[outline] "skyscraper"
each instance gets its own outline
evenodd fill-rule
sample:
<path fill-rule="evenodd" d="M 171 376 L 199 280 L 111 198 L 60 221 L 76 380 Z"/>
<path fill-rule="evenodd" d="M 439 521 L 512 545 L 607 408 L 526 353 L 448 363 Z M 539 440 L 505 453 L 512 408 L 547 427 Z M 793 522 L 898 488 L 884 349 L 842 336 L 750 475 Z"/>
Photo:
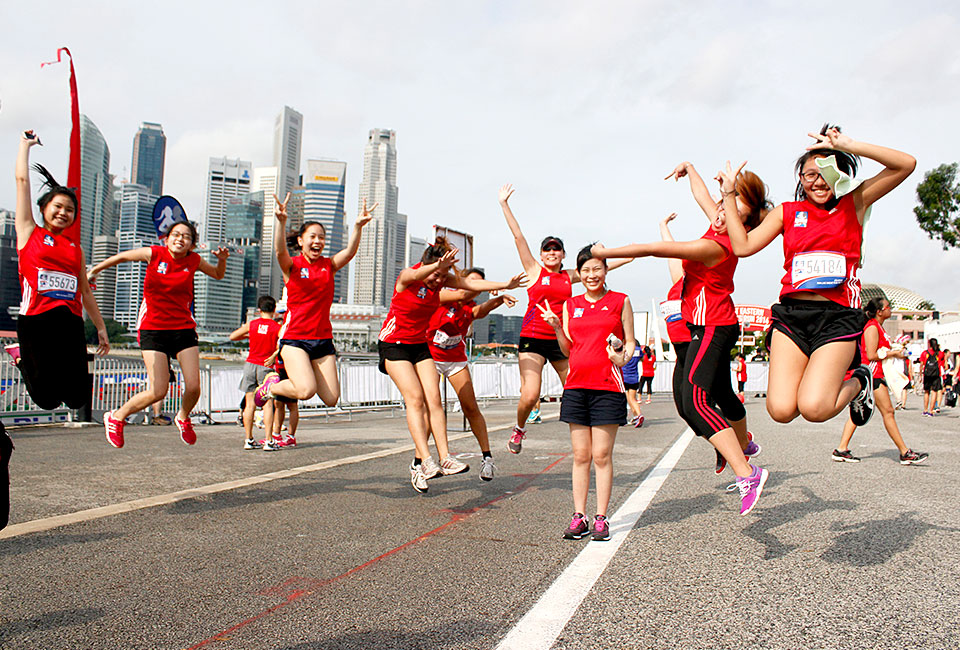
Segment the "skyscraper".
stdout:
<path fill-rule="evenodd" d="M 17 313 L 21 297 L 21 290 L 18 273 L 18 254 L 16 243 L 15 216 L 14 212 L 0 209 L 0 276 L 3 280 L 0 284 L 0 330 L 11 331 L 17 329 L 14 318 L 10 311 L 11 307 Z"/>
<path fill-rule="evenodd" d="M 113 193 L 119 218 L 119 226 L 117 232 L 118 252 L 149 246 L 157 244 L 157 238 L 152 215 L 154 205 L 159 198 L 151 193 L 145 186 L 133 183 L 124 183 Z M 131 331 L 135 329 L 140 306 L 142 302 L 146 263 L 130 263 L 117 266 L 116 279 L 114 319 L 125 326 Z"/>
<path fill-rule="evenodd" d="M 81 153 L 81 184 L 80 207 L 81 227 L 81 245 L 86 259 L 92 259 L 93 240 L 96 236 L 113 233 L 116 228 L 109 205 L 109 193 L 112 188 L 109 174 L 110 152 L 101 132 L 88 116 L 81 114 L 80 119 Z"/>
<path fill-rule="evenodd" d="M 273 249 L 273 244 L 276 222 L 274 215 L 275 203 L 273 196 L 278 193 L 278 167 L 256 167 L 253 174 L 252 192 L 262 192 L 263 196 L 261 231 L 261 239 L 262 243 L 260 255 L 258 290 L 261 295 L 270 295 L 277 299 L 281 296 L 283 280 Z M 293 226 L 288 220 L 287 228 Z M 279 196 L 280 200 L 284 200 L 285 195 Z"/>
<path fill-rule="evenodd" d="M 163 182 L 166 138 L 161 125 L 156 123 L 142 122 L 133 142 L 132 165 L 131 178 L 132 182 L 146 186 L 152 194 L 159 196 L 163 194 Z"/>
<path fill-rule="evenodd" d="M 98 275 L 93 293 L 103 318 L 115 320 L 116 284 L 118 267 L 112 267 L 105 270 Z M 92 256 L 88 263 L 94 265 L 110 257 L 118 252 L 119 240 L 115 235 L 99 235 L 94 238 Z"/>
<path fill-rule="evenodd" d="M 231 253 L 243 257 L 243 286 L 241 314 L 246 314 L 250 308 L 256 306 L 259 295 L 258 286 L 260 270 L 260 260 L 261 246 L 270 248 L 271 242 L 261 242 L 264 197 L 263 192 L 254 192 L 229 199 L 226 211 L 226 221 L 227 243 L 238 252 Z"/>
<path fill-rule="evenodd" d="M 241 326 L 242 315 L 244 263 L 243 255 L 237 253 L 235 247 L 231 247 L 231 254 L 227 261 L 224 278 L 217 280 L 199 272 L 195 275 L 194 288 L 194 309 L 198 333 L 224 335 Z M 213 253 L 219 245 L 205 244 L 196 252 L 214 266 L 219 263 Z"/>
<path fill-rule="evenodd" d="M 406 258 L 406 215 L 398 215 L 398 190 L 396 182 L 397 161 L 396 146 L 396 132 L 384 129 L 371 129 L 364 154 L 364 170 L 358 198 L 358 212 L 365 198 L 369 206 L 380 203 L 373 214 L 373 221 L 365 227 L 362 236 L 358 255 L 355 262 L 354 303 L 386 306 L 392 297 L 393 287 Z"/>
<path fill-rule="evenodd" d="M 427 240 L 420 238 L 411 236 L 407 239 L 409 240 L 406 266 L 411 266 L 419 262 L 427 246 Z"/>
<path fill-rule="evenodd" d="M 303 180 L 303 221 L 317 221 L 323 224 L 326 232 L 325 255 L 331 256 L 345 247 L 345 196 L 346 162 L 331 160 L 308 160 Z M 344 270 L 335 275 L 334 302 L 341 303 L 347 302 L 348 271 Z"/>
<path fill-rule="evenodd" d="M 232 197 L 248 193 L 251 189 L 253 168 L 250 162 L 223 157 L 223 158 L 209 158 L 205 214 L 200 233 L 202 242 L 216 244 L 226 241 L 225 228 L 225 214 L 227 201 Z"/>
<path fill-rule="evenodd" d="M 274 138 L 274 165 L 278 170 L 277 194 L 282 200 L 286 193 L 292 191 L 293 187 L 299 183 L 302 135 L 302 114 L 286 105 L 283 110 L 275 119 Z"/>

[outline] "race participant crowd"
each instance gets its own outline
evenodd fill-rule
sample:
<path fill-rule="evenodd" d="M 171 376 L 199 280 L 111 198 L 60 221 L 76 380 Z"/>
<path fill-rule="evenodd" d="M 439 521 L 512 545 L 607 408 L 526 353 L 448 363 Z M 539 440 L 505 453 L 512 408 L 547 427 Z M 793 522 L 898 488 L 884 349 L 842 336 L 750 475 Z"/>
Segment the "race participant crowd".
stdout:
<path fill-rule="evenodd" d="M 861 305 L 860 279 L 864 225 L 872 205 L 910 176 L 916 161 L 907 153 L 850 138 L 835 126 L 825 125 L 795 163 L 796 199 L 774 206 L 759 175 L 728 162 L 716 175 L 718 199 L 691 163 L 681 163 L 666 178 L 685 179 L 705 218 L 702 237 L 676 242 L 669 229 L 675 213 L 660 222 L 659 240 L 615 246 L 589 243 L 578 250 L 573 267 L 565 267 L 566 249 L 560 236 L 544 236 L 535 255 L 510 206 L 513 186 L 500 187 L 498 201 L 517 250 L 522 273 L 501 281 L 488 280 L 479 268 L 457 269 L 458 250 L 441 237 L 426 248 L 420 261 L 400 273 L 378 341 L 379 369 L 391 378 L 402 396 L 415 454 L 409 466 L 411 486 L 426 493 L 431 479 L 468 472 L 470 467 L 450 453 L 440 385 L 444 378 L 452 384 L 482 453 L 479 478 L 488 482 L 497 474 L 487 428 L 474 392 L 464 342 L 473 321 L 517 300 L 506 291 L 526 287 L 528 302 L 518 345 L 521 384 L 515 423 L 506 445 L 510 453 L 520 454 L 539 406 L 543 368 L 549 362 L 564 385 L 559 419 L 570 426 L 574 514 L 562 534 L 567 538 L 609 539 L 607 516 L 613 480 L 613 448 L 621 425 L 643 426 L 643 388 L 650 404 L 658 351 L 638 343 L 629 296 L 608 287 L 608 274 L 641 256 L 667 259 L 671 286 L 661 307 L 676 357 L 671 390 L 678 415 L 716 452 L 716 473 L 732 470 L 743 516 L 757 506 L 770 473 L 755 461 L 762 448 L 749 432 L 744 404 L 745 358 L 735 357 L 738 391 L 731 384 L 731 356 L 740 333 L 732 296 L 738 263 L 782 237 L 784 274 L 766 340 L 770 355 L 766 408 L 772 420 L 824 422 L 845 411 L 849 414 L 833 460 L 858 462 L 848 447 L 853 433 L 878 411 L 903 465 L 921 463 L 929 457 L 908 447 L 894 419 L 909 386 L 892 401 L 885 372 L 900 376 L 906 354 L 882 330 L 891 305 L 880 298 Z M 148 376 L 147 387 L 103 418 L 106 441 L 122 449 L 126 418 L 154 404 L 168 392 L 170 359 L 177 359 L 183 374 L 182 402 L 173 420 L 185 445 L 198 440 L 189 415 L 200 396 L 198 337 L 192 311 L 194 274 L 223 278 L 229 251 L 218 249 L 214 266 L 196 253 L 197 228 L 186 220 L 171 224 L 158 245 L 122 252 L 88 268 L 78 242 L 78 203 L 75 191 L 58 183 L 40 164 L 33 167 L 44 179 L 37 222 L 32 208 L 29 156 L 39 137 L 27 130 L 22 136 L 16 164 L 16 229 L 22 299 L 17 327 L 20 348 L 10 351 L 31 397 L 41 408 L 82 407 L 91 399 L 82 313 L 96 325 L 101 356 L 110 350 L 106 330 L 90 285 L 101 271 L 119 264 L 145 263 L 144 297 L 137 324 L 138 339 Z M 241 383 L 244 449 L 271 451 L 296 445 L 297 402 L 316 396 L 329 407 L 339 403 L 340 389 L 330 315 L 335 277 L 357 254 L 362 230 L 377 207 L 363 204 L 344 249 L 327 256 L 324 225 L 308 220 L 297 231 L 287 232 L 287 198 L 276 201 L 273 248 L 285 282 L 282 316 L 273 297 L 261 296 L 258 316 L 232 333 L 231 340 L 249 339 L 250 347 Z M 925 415 L 933 415 L 952 394 L 953 359 L 932 339 L 919 361 Z M 882 171 L 868 179 L 856 177 L 861 157 L 880 163 Z M 4 474 L 14 445 L 4 430 L 0 443 Z M 264 441 L 254 437 L 254 408 L 263 407 Z M 595 489 L 594 517 L 587 516 L 592 472 Z M 280 432 L 285 411 L 290 415 L 287 436 Z M 9 511 L 9 490 L 5 490 L 4 525 Z M 480 292 L 494 297 L 477 304 Z"/>

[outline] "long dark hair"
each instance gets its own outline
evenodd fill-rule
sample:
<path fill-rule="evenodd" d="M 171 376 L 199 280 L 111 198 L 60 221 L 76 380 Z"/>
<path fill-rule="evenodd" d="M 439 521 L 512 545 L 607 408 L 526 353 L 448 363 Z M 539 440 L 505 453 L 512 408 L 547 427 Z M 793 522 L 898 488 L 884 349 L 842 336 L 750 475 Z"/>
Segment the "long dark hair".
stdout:
<path fill-rule="evenodd" d="M 297 231 L 288 231 L 286 238 L 286 243 L 289 250 L 297 251 L 301 250 L 298 240 L 306 231 L 310 227 L 315 225 L 320 227 L 324 234 L 324 239 L 326 239 L 326 230 L 324 225 L 318 221 L 310 220 L 312 221 L 305 221 Z"/>
<path fill-rule="evenodd" d="M 586 262 L 595 257 L 592 254 L 592 248 L 594 244 L 589 244 L 585 246 L 578 252 L 576 260 L 576 266 L 578 273 L 579 273 Z M 601 258 L 601 261 L 605 270 L 607 267 L 607 262 L 605 258 Z"/>
<path fill-rule="evenodd" d="M 54 197 L 58 195 L 62 195 L 71 199 L 74 205 L 75 212 L 79 213 L 79 203 L 74 189 L 59 184 L 49 171 L 42 165 L 36 162 L 32 166 L 34 170 L 42 176 L 43 180 L 40 187 L 47 189 L 38 199 L 37 204 L 42 214 L 45 208 Z"/>
<path fill-rule="evenodd" d="M 425 249 L 421 257 L 421 263 L 425 265 L 431 264 L 439 260 L 449 251 L 453 248 L 449 243 L 446 238 L 442 236 L 438 236 L 433 244 L 428 245 Z M 454 266 L 454 273 L 457 272 Z"/>
<path fill-rule="evenodd" d="M 889 302 L 885 299 L 880 297 L 875 297 L 870 299 L 863 308 L 863 310 L 868 319 L 874 319 L 879 311 L 881 311 L 885 302 Z"/>
<path fill-rule="evenodd" d="M 852 178 L 856 175 L 860 162 L 860 156 L 832 149 L 814 149 L 804 153 L 795 163 L 795 172 L 798 177 L 795 193 L 796 201 L 805 201 L 807 197 L 802 185 L 802 181 L 799 176 L 806 162 L 812 158 L 835 156 L 838 168 Z M 820 135 L 825 135 L 830 128 L 841 132 L 841 126 L 825 123 L 820 131 Z M 833 197 L 825 207 L 830 210 L 835 206 L 839 199 Z"/>
<path fill-rule="evenodd" d="M 940 352 L 940 347 L 938 342 L 936 338 L 930 338 L 928 341 L 928 346 L 933 352 L 938 353 Z"/>

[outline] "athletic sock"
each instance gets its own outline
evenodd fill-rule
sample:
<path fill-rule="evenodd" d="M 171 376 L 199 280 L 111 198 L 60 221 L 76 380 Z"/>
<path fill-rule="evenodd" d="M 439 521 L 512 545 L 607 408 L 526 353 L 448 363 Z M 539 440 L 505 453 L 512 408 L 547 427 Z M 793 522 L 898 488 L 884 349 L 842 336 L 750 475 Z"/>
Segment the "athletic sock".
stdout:
<path fill-rule="evenodd" d="M 485 458 L 492 458 L 492 455 L 490 451 L 482 451 L 482 457 Z"/>
<path fill-rule="evenodd" d="M 416 457 L 415 456 L 413 465 L 416 466 L 418 466 L 422 464 L 422 459 L 418 457 Z"/>

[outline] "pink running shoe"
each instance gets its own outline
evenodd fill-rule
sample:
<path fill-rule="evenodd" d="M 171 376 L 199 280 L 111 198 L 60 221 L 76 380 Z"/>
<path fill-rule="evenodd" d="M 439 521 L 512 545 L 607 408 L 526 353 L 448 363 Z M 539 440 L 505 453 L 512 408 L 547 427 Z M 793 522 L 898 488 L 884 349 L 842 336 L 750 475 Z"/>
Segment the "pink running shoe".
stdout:
<path fill-rule="evenodd" d="M 280 381 L 279 373 L 273 372 L 266 376 L 263 383 L 256 390 L 254 396 L 254 402 L 257 407 L 263 407 L 270 398 L 269 393 L 271 387 Z"/>
<path fill-rule="evenodd" d="M 123 432 L 125 421 L 114 419 L 111 411 L 104 413 L 103 420 L 105 427 L 105 434 L 107 442 L 115 448 L 122 448 L 124 444 L 124 439 Z"/>
<path fill-rule="evenodd" d="M 281 448 L 288 447 L 295 447 L 297 444 L 295 437 L 290 435 L 282 437 L 276 444 Z"/>
<path fill-rule="evenodd" d="M 641 413 L 636 419 L 634 426 L 636 428 L 641 428 L 643 424 L 645 419 L 643 415 Z"/>
<path fill-rule="evenodd" d="M 768 476 L 768 471 L 756 466 L 751 466 L 753 470 L 750 477 L 738 477 L 736 483 L 738 489 L 741 497 L 741 515 L 746 515 L 754 508 L 759 499 Z"/>
<path fill-rule="evenodd" d="M 180 436 L 183 442 L 188 445 L 193 445 L 196 443 L 197 437 L 192 424 L 191 420 L 181 420 L 175 417 L 174 421 L 180 433 Z"/>
<path fill-rule="evenodd" d="M 508 448 L 511 453 L 516 454 L 521 453 L 522 447 L 522 442 L 525 437 L 526 431 L 514 425 L 514 427 L 508 442 Z"/>
<path fill-rule="evenodd" d="M 4 347 L 5 351 L 11 356 L 13 365 L 17 367 L 20 359 L 20 347 L 18 343 L 14 343 L 16 344 L 11 344 Z"/>

